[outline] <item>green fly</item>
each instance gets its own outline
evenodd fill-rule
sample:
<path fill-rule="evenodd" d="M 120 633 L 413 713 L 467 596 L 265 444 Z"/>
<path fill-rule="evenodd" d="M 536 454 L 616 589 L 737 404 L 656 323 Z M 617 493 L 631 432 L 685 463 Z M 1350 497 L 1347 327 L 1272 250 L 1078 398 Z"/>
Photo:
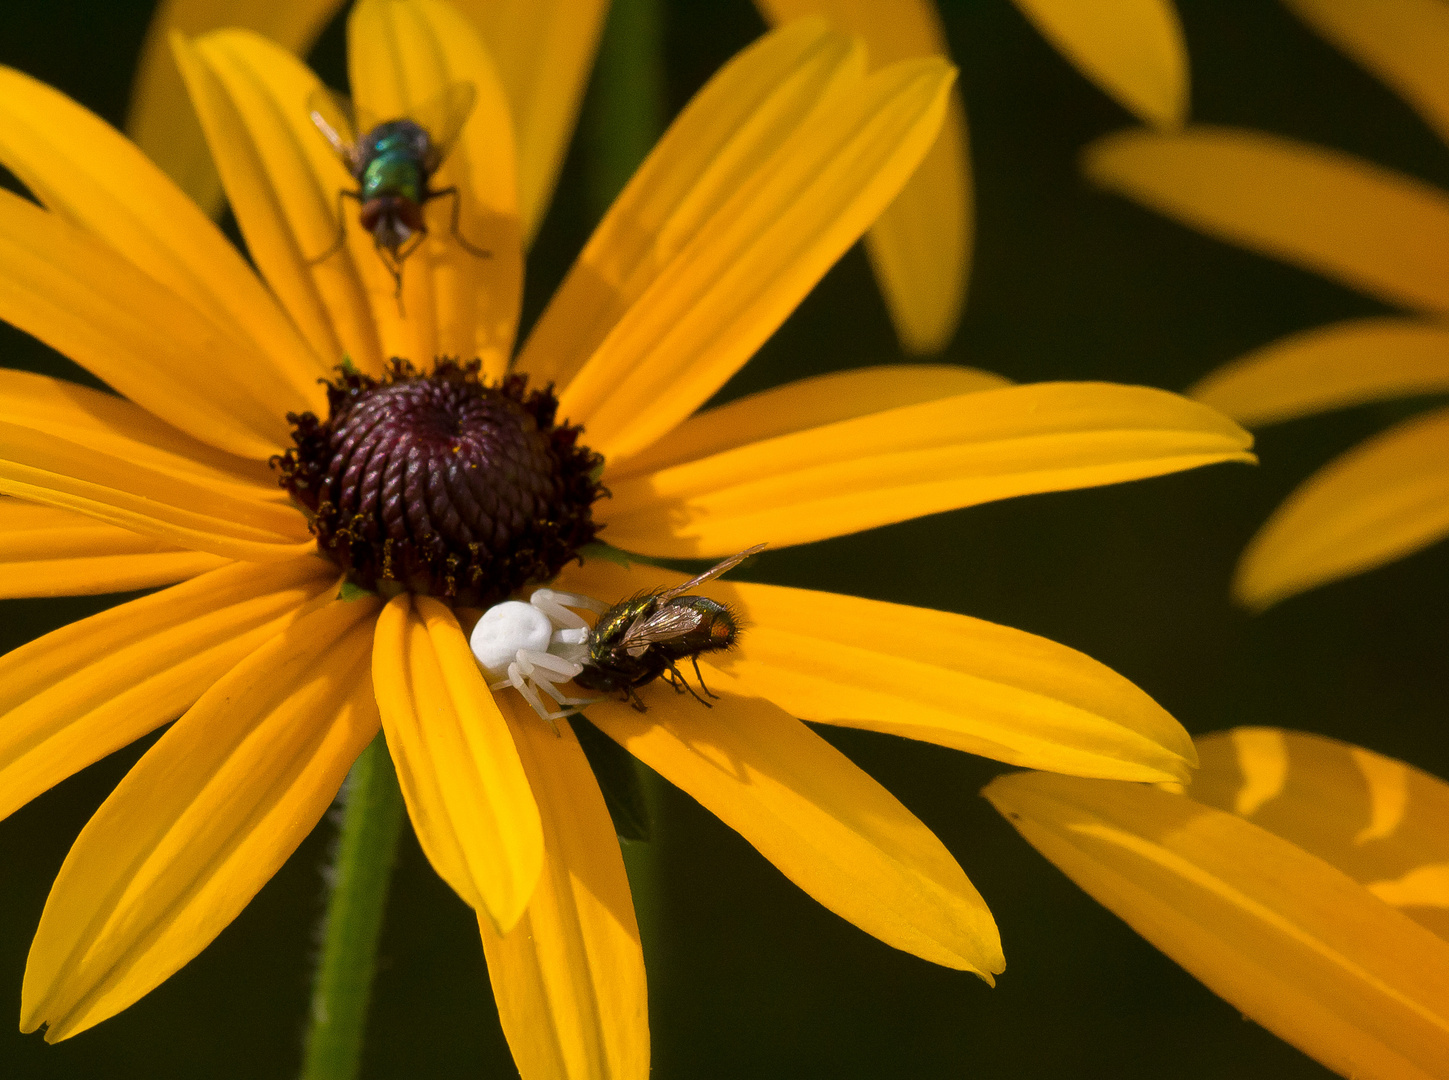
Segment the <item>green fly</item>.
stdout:
<path fill-rule="evenodd" d="M 346 223 L 341 209 L 344 198 L 360 203 L 360 225 L 372 235 L 376 252 L 393 277 L 400 299 L 402 265 L 428 235 L 422 207 L 433 200 L 452 197 L 451 234 L 468 253 L 483 259 L 491 254 L 471 244 L 459 234 L 460 193 L 455 185 L 434 190 L 430 180 L 446 159 L 474 106 L 475 90 L 471 83 L 455 83 L 414 110 L 412 116 L 375 123 L 359 115 L 348 99 L 319 86 L 308 101 L 311 119 L 357 183 L 358 190 L 339 190 L 337 203 L 339 230 L 335 243 L 309 263 L 316 264 L 334 255 L 345 243 Z"/>

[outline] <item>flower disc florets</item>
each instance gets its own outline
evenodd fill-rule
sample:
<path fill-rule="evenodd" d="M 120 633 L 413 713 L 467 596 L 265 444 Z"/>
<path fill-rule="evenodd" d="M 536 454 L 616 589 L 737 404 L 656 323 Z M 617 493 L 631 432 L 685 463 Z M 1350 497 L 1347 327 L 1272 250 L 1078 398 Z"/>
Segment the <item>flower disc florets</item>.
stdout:
<path fill-rule="evenodd" d="M 392 360 L 381 380 L 345 368 L 328 384 L 329 416 L 324 422 L 311 413 L 289 414 L 295 448 L 273 460 L 284 486 L 307 512 L 320 550 L 338 564 L 356 585 L 386 594 L 401 591 L 434 595 L 457 605 L 486 606 L 498 602 L 526 584 L 550 579 L 596 535 L 590 505 L 604 491 L 595 480 L 603 458 L 577 443 L 580 427 L 555 424 L 557 401 L 550 388 L 528 392 L 526 375 L 507 375 L 495 386 L 479 379 L 479 364 L 443 360 L 426 376 L 404 360 Z"/>

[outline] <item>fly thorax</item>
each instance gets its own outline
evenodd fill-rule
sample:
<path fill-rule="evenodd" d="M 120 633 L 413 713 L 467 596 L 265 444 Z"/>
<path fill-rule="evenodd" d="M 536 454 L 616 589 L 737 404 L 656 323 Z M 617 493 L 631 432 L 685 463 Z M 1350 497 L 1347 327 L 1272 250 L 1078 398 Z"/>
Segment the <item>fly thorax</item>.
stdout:
<path fill-rule="evenodd" d="M 422 375 L 404 361 L 393 360 L 381 380 L 347 370 L 328 386 L 329 414 L 325 421 L 310 413 L 289 415 L 295 448 L 274 460 L 284 486 L 307 513 L 320 551 L 339 565 L 355 585 L 389 595 L 402 591 L 432 595 L 458 605 L 488 607 L 529 583 L 551 579 L 596 535 L 590 505 L 603 492 L 596 479 L 602 459 L 577 441 L 582 429 L 555 421 L 557 402 L 551 388 L 529 391 L 524 376 L 512 375 L 493 385 L 479 378 L 479 364 L 440 361 L 432 374 Z"/>

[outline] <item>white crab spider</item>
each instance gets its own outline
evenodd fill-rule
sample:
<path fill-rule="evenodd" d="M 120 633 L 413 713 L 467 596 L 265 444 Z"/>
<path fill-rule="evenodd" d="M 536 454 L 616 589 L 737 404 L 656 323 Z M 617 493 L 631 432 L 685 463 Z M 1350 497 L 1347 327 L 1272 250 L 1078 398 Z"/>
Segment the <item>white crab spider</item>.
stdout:
<path fill-rule="evenodd" d="M 568 697 L 557 686 L 579 675 L 588 654 L 589 626 L 571 607 L 601 613 L 606 606 L 588 597 L 544 588 L 533 591 L 528 602 L 505 601 L 489 608 L 477 622 L 470 638 L 470 649 L 490 680 L 491 691 L 513 686 L 543 719 L 553 722 L 601 699 Z M 542 694 L 564 708 L 551 711 L 545 704 Z"/>

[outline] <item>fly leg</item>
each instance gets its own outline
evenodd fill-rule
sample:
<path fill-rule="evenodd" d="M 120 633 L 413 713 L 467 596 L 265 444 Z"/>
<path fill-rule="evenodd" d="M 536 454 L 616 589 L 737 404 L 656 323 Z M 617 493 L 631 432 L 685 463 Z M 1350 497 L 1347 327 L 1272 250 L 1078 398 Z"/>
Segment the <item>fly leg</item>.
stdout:
<path fill-rule="evenodd" d="M 623 700 L 631 704 L 634 709 L 641 713 L 647 712 L 647 707 L 639 697 L 634 687 L 630 686 L 624 689 L 624 696 Z"/>
<path fill-rule="evenodd" d="M 687 682 L 685 678 L 671 662 L 668 669 L 671 679 L 671 684 L 675 686 L 676 692 L 687 691 L 698 702 L 708 708 L 712 708 L 711 704 L 699 695 Z M 710 692 L 706 688 L 706 693 Z"/>
<path fill-rule="evenodd" d="M 346 238 L 346 223 L 342 208 L 343 199 L 351 198 L 361 203 L 362 199 L 359 191 L 338 190 L 337 207 L 338 230 L 336 240 L 323 253 L 313 258 L 306 260 L 306 265 L 310 266 L 319 264 L 338 252 L 344 245 Z"/>
<path fill-rule="evenodd" d="M 374 247 L 379 259 L 394 278 L 395 286 L 394 296 L 397 304 L 399 317 L 404 318 L 405 314 L 401 291 L 401 260 L 396 253 L 386 246 L 375 236 L 374 241 Z"/>
<path fill-rule="evenodd" d="M 493 253 L 473 245 L 462 236 L 459 229 L 460 211 L 460 193 L 456 186 L 451 186 L 435 191 L 429 191 L 424 201 L 429 201 L 447 196 L 452 196 L 451 224 L 450 229 L 451 234 L 467 252 L 478 258 L 491 258 Z"/>
<path fill-rule="evenodd" d="M 719 696 L 712 693 L 704 682 L 698 663 L 697 656 L 691 656 L 691 661 L 701 688 L 708 697 L 718 700 Z"/>

